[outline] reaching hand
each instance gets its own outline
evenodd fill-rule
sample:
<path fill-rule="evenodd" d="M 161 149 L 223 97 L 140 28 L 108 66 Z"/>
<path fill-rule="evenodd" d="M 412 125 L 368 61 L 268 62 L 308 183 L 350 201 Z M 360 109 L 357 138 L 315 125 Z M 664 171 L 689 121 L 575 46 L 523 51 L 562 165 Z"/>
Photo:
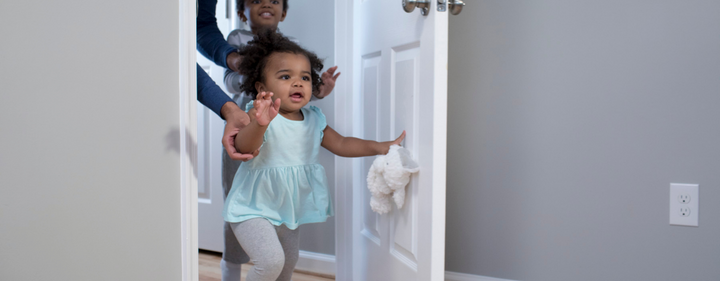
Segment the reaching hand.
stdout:
<path fill-rule="evenodd" d="M 341 73 L 334 74 L 338 67 L 334 65 L 334 67 L 329 68 L 326 72 L 322 73 L 321 78 L 324 85 L 320 85 L 319 91 L 316 96 L 317 98 L 321 99 L 329 95 L 332 91 L 334 89 L 335 83 L 337 79 Z"/>
<path fill-rule="evenodd" d="M 222 114 L 227 122 L 225 126 L 222 143 L 231 159 L 243 161 L 247 161 L 258 155 L 259 151 L 256 151 L 251 154 L 242 154 L 237 151 L 234 145 L 236 137 L 239 131 L 249 123 L 249 119 L 247 114 L 244 111 L 240 110 L 234 102 L 227 102 L 222 108 Z"/>
<path fill-rule="evenodd" d="M 239 73 L 239 67 L 243 57 L 238 54 L 240 53 L 236 52 L 232 52 L 227 55 L 226 59 L 226 63 L 228 67 L 229 68 L 233 71 Z"/>
<path fill-rule="evenodd" d="M 406 131 L 403 131 L 401 134 L 395 141 L 391 142 L 391 145 L 401 145 L 401 144 L 404 139 L 406 135 Z"/>
<path fill-rule="evenodd" d="M 266 93 L 267 92 L 258 93 L 253 105 L 256 110 L 255 118 L 259 126 L 266 126 L 277 116 L 281 102 L 279 98 L 273 102 L 272 98 L 273 94 L 272 92 Z"/>
<path fill-rule="evenodd" d="M 379 153 L 384 155 L 388 153 L 389 151 L 390 146 L 395 145 L 400 145 L 404 139 L 406 135 L 406 131 L 403 131 L 401 135 L 395 140 L 394 141 L 380 142 Z"/>

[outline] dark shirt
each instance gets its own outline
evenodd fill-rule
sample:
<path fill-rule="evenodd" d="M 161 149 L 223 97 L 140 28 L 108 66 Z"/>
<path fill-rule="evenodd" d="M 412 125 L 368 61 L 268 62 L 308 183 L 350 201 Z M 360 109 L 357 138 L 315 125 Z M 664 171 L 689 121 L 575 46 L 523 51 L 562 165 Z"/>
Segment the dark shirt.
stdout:
<path fill-rule="evenodd" d="M 214 62 L 221 67 L 227 68 L 226 62 L 226 58 L 229 53 L 235 51 L 235 48 L 229 45 L 218 28 L 215 13 L 217 0 L 198 0 L 198 14 L 196 18 L 197 32 L 197 49 L 201 54 Z M 226 102 L 232 102 L 232 99 L 226 94 L 222 90 L 198 64 L 197 67 L 197 100 L 221 117 L 220 110 Z"/>

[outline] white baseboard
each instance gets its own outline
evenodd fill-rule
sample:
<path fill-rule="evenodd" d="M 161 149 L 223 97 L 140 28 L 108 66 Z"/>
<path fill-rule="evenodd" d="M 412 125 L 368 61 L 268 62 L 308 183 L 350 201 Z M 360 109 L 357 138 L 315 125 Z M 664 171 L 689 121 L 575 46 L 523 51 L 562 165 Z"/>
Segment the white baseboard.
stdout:
<path fill-rule="evenodd" d="M 476 275 L 461 273 L 446 271 L 445 276 L 445 280 L 448 281 L 512 281 L 514 280 L 496 278 L 492 277 Z"/>
<path fill-rule="evenodd" d="M 327 275 L 336 276 L 336 261 L 334 255 L 330 255 L 311 252 L 301 250 L 299 253 L 299 259 L 295 269 L 306 271 Z M 445 281 L 513 281 L 515 280 L 504 279 L 492 277 L 476 275 L 447 271 L 445 273 Z"/>
<path fill-rule="evenodd" d="M 311 252 L 301 250 L 299 253 L 299 259 L 295 268 L 299 270 L 307 271 L 327 275 L 336 276 L 336 260 L 334 255 L 330 255 Z"/>

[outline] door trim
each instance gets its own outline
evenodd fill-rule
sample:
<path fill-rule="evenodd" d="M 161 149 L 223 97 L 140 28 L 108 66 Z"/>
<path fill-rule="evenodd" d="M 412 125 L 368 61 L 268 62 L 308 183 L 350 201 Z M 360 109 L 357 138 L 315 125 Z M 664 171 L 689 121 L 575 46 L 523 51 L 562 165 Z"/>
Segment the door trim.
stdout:
<path fill-rule="evenodd" d="M 180 205 L 181 213 L 180 217 L 181 223 L 181 243 L 180 247 L 182 270 L 182 281 L 197 281 L 199 277 L 198 262 L 198 192 L 198 180 L 193 171 L 197 163 L 197 143 L 192 140 L 197 140 L 197 114 L 196 110 L 197 94 L 196 68 L 192 65 L 196 60 L 195 52 L 196 30 L 196 16 L 197 2 L 192 0 L 179 0 L 179 51 L 179 89 L 180 101 L 179 105 L 180 143 L 180 184 L 181 192 Z"/>
<path fill-rule="evenodd" d="M 353 32 L 354 6 L 357 1 L 339 1 L 335 0 L 335 61 L 344 74 L 345 79 L 338 79 L 335 88 L 335 120 L 334 129 L 342 135 L 353 135 L 353 111 L 354 81 L 360 81 L 354 72 L 353 49 L 354 51 Z M 346 281 L 353 280 L 353 245 L 354 241 L 352 220 L 353 216 L 353 173 L 352 169 L 353 159 L 335 156 L 335 229 L 336 280 Z"/>

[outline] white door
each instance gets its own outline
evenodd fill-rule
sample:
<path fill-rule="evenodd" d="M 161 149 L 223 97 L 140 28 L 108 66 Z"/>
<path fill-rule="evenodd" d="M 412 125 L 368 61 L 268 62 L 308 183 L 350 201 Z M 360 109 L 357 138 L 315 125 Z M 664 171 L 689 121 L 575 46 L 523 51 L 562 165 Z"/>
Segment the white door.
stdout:
<path fill-rule="evenodd" d="M 225 122 L 208 108 L 198 103 L 197 113 L 198 137 L 198 165 L 197 169 L 198 177 L 198 248 L 219 252 L 223 252 L 223 225 L 224 221 L 222 217 L 223 201 L 221 174 L 222 161 L 221 154 L 224 149 L 221 143 Z M 229 20 L 236 17 L 233 1 L 219 0 L 216 9 L 216 16 L 219 28 L 225 38 L 237 22 Z M 226 91 L 223 81 L 225 69 L 216 65 L 198 52 L 197 57 L 198 63 L 222 89 Z"/>
<path fill-rule="evenodd" d="M 412 152 L 420 167 L 420 172 L 414 176 L 408 186 L 405 206 L 383 215 L 375 214 L 369 207 L 370 196 L 366 184 L 366 175 L 375 157 L 353 160 L 352 264 L 352 280 L 388 280 L 401 281 L 444 280 L 446 149 L 448 12 L 437 10 L 437 0 L 427 1 L 430 5 L 425 16 L 418 7 L 411 13 L 404 12 L 401 0 L 360 0 L 353 3 L 351 10 L 353 52 L 353 74 L 357 82 L 353 88 L 353 100 L 351 104 L 354 115 L 352 122 L 355 134 L 364 138 L 385 141 L 395 139 L 404 129 L 408 132 L 404 145 Z"/>

